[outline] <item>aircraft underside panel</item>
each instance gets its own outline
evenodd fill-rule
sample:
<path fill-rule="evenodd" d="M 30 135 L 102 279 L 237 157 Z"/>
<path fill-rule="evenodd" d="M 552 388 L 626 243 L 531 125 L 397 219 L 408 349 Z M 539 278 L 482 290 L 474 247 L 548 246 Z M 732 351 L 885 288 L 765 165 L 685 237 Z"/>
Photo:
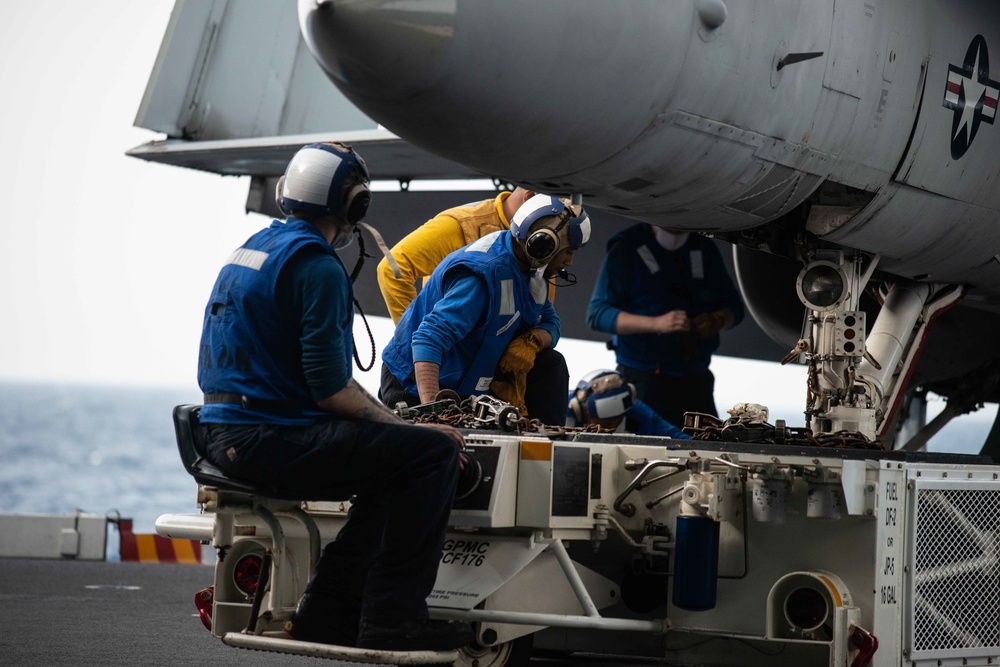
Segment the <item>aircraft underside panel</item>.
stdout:
<path fill-rule="evenodd" d="M 588 170 L 589 189 L 584 192 L 585 199 L 599 205 L 609 197 L 621 203 L 607 207 L 627 215 L 639 215 L 646 220 L 681 227 L 730 231 L 755 226 L 789 211 L 810 195 L 830 168 L 831 156 L 805 145 L 784 141 L 711 119 L 680 111 L 673 111 L 662 115 L 622 153 L 599 167 Z M 624 173 L 626 165 L 633 177 L 615 182 L 616 175 Z M 669 153 L 678 157 L 665 163 L 660 156 Z M 537 183 L 538 188 L 553 184 Z"/>
<path fill-rule="evenodd" d="M 959 206 L 957 202 L 925 190 L 894 184 L 882 191 L 869 207 L 849 223 L 826 235 L 822 239 L 881 255 L 880 268 L 895 274 L 925 281 L 944 283 L 966 283 L 977 287 L 976 304 L 1000 306 L 1000 265 L 994 257 L 1000 253 L 1000 235 L 996 234 L 996 211 L 971 205 Z M 878 224 L 880 220 L 897 220 L 895 225 Z"/>

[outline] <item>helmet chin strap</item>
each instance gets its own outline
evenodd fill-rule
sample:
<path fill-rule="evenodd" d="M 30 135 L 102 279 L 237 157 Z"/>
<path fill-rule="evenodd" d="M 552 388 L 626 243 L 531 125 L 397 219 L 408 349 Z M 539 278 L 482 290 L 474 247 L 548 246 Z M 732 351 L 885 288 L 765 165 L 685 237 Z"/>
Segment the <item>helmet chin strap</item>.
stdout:
<path fill-rule="evenodd" d="M 364 222 L 358 222 L 356 226 L 365 228 L 371 234 L 380 250 L 383 254 L 392 270 L 394 277 L 398 279 L 401 277 L 401 272 L 395 259 L 378 231 L 370 225 Z M 358 231 L 359 239 L 359 244 L 361 241 L 360 230 Z"/>
<path fill-rule="evenodd" d="M 349 239 L 352 233 L 357 233 L 359 248 L 358 259 L 351 273 L 351 281 L 354 282 L 359 274 L 364 262 L 364 257 L 370 257 L 365 251 L 364 242 L 360 227 L 366 229 L 372 236 L 385 257 L 392 270 L 394 277 L 401 278 L 401 272 L 395 259 L 380 234 L 375 228 L 364 222 L 358 222 L 342 230 L 338 235 L 338 241 L 341 233 Z M 338 249 L 350 245 L 350 239 L 346 243 L 339 244 L 335 241 L 333 248 Z"/>

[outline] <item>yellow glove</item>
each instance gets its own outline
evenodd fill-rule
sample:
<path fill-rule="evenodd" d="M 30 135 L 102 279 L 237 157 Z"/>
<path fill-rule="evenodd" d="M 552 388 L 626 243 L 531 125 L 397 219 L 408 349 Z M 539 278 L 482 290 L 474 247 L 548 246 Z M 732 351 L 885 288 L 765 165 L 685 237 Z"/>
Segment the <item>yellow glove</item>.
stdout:
<path fill-rule="evenodd" d="M 538 334 L 532 329 L 511 340 L 498 362 L 494 378 L 489 389 L 494 396 L 509 403 L 521 411 L 522 416 L 527 416 L 527 410 L 524 401 L 524 397 L 526 386 L 526 375 L 533 366 L 537 352 L 542 348 L 542 341 Z"/>
<path fill-rule="evenodd" d="M 524 403 L 524 395 L 526 387 L 526 375 L 517 375 L 512 374 L 499 374 L 495 376 L 490 385 L 490 393 L 497 398 L 510 404 L 519 410 L 522 417 L 528 417 L 527 409 Z"/>
<path fill-rule="evenodd" d="M 538 333 L 534 330 L 529 330 L 511 340 L 507 348 L 497 363 L 497 370 L 503 373 L 526 373 L 533 367 L 537 353 L 542 347 L 542 341 Z"/>
<path fill-rule="evenodd" d="M 727 317 L 725 310 L 717 310 L 709 313 L 704 313 L 693 318 L 692 323 L 692 328 L 697 335 L 701 338 L 709 338 L 715 336 L 724 328 Z"/>

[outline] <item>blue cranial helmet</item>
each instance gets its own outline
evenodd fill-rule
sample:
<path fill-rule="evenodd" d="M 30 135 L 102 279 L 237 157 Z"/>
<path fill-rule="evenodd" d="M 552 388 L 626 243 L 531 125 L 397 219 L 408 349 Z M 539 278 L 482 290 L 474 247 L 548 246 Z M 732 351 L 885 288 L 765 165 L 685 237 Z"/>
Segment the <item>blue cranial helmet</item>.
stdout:
<path fill-rule="evenodd" d="M 627 413 L 636 400 L 636 388 L 617 371 L 608 369 L 599 369 L 589 373 L 581 379 L 576 388 L 570 406 L 577 420 L 584 423 L 588 422 L 590 418 L 607 419 L 618 417 Z"/>
<path fill-rule="evenodd" d="M 511 222 L 510 230 L 512 235 L 521 242 L 533 268 L 547 264 L 557 253 L 567 247 L 575 250 L 581 248 L 590 240 L 590 218 L 582 207 L 548 195 L 535 195 L 522 204 L 515 213 Z"/>
<path fill-rule="evenodd" d="M 317 216 L 333 216 L 353 225 L 364 218 L 371 201 L 368 170 L 362 158 L 347 145 L 336 143 L 317 143 L 304 146 L 295 154 L 277 185 L 276 202 L 280 210 L 287 215 L 296 210 Z"/>

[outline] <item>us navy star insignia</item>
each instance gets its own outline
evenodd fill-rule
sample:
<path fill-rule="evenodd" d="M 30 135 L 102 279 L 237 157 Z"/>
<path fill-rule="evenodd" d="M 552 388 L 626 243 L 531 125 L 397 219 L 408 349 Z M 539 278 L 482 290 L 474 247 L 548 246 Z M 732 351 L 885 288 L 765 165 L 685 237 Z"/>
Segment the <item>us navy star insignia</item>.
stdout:
<path fill-rule="evenodd" d="M 969 46 L 962 66 L 949 65 L 943 106 L 953 110 L 953 118 L 951 140 L 951 157 L 957 160 L 965 154 L 975 137 L 981 123 L 993 124 L 1000 96 L 1000 83 L 989 78 L 989 62 L 987 44 L 982 35 L 976 35 Z"/>

